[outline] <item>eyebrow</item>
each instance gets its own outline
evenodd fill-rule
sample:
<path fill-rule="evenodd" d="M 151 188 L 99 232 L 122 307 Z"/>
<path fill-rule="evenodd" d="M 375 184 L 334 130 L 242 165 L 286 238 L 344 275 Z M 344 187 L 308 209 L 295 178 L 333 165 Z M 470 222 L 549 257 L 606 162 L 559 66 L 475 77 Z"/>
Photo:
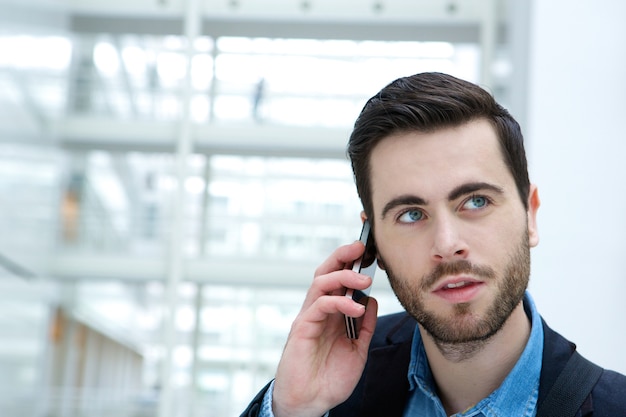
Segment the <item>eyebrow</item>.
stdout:
<path fill-rule="evenodd" d="M 463 184 L 453 189 L 448 195 L 448 201 L 452 201 L 464 195 L 486 190 L 500 194 L 504 194 L 504 189 L 496 185 L 484 182 L 473 182 L 469 183 Z M 409 194 L 405 194 L 397 197 L 389 201 L 384 207 L 382 211 L 382 218 L 384 219 L 390 210 L 394 209 L 395 207 L 407 205 L 427 205 L 428 201 L 421 197 Z"/>
<path fill-rule="evenodd" d="M 485 191 L 485 190 L 494 192 L 498 194 L 503 194 L 504 190 L 502 187 L 492 184 L 484 182 L 474 182 L 472 183 L 462 184 L 451 191 L 448 195 L 448 200 L 451 201 L 456 199 L 461 196 L 473 193 L 479 191 Z"/>
<path fill-rule="evenodd" d="M 402 195 L 391 200 L 385 205 L 382 211 L 382 219 L 384 219 L 388 213 L 390 211 L 396 207 L 407 205 L 426 205 L 427 201 L 420 197 L 413 195 Z"/>

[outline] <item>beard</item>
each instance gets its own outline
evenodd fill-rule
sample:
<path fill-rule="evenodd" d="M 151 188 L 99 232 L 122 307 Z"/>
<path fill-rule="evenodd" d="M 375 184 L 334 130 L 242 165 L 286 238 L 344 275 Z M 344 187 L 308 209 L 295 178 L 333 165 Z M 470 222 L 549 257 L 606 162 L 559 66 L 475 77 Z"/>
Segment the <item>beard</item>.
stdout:
<path fill-rule="evenodd" d="M 530 270 L 530 248 L 528 242 L 528 234 L 524 233 L 524 238 L 514 247 L 500 276 L 491 267 L 483 265 L 475 265 L 465 260 L 439 264 L 431 273 L 416 281 L 398 276 L 379 253 L 384 264 L 392 288 L 401 304 L 410 315 L 414 317 L 440 348 L 456 346 L 460 348 L 464 345 L 471 351 L 480 346 L 499 331 L 522 300 L 529 282 Z M 460 274 L 469 274 L 486 282 L 496 282 L 496 294 L 484 315 L 478 315 L 472 308 L 471 302 L 454 304 L 452 313 L 447 314 L 426 310 L 424 299 L 424 295 L 431 291 L 434 284 L 444 276 Z"/>

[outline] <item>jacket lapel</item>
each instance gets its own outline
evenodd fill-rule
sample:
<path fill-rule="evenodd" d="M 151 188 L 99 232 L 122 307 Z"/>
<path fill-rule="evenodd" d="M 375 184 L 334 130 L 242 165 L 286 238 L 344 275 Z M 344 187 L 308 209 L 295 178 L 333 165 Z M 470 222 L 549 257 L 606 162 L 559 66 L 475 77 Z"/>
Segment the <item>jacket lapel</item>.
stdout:
<path fill-rule="evenodd" d="M 411 341 L 374 350 L 370 354 L 370 362 L 367 369 L 368 374 L 365 379 L 362 416 L 375 417 L 402 417 L 406 405 L 409 389 L 407 374 L 410 359 Z"/>
<path fill-rule="evenodd" d="M 409 364 L 413 333 L 417 324 L 407 313 L 400 313 L 391 316 L 381 317 L 377 325 L 377 331 L 371 344 L 368 359 L 360 381 L 350 398 L 344 403 L 331 411 L 330 416 L 335 417 L 402 417 L 407 400 L 409 387 L 407 374 Z"/>

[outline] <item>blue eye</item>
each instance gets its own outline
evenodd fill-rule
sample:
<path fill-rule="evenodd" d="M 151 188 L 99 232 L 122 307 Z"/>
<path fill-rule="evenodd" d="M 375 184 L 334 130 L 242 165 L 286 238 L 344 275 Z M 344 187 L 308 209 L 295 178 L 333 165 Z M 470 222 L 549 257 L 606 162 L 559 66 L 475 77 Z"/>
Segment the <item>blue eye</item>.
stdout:
<path fill-rule="evenodd" d="M 482 196 L 473 196 L 465 202 L 463 206 L 465 209 L 472 210 L 480 209 L 485 207 L 489 204 L 489 200 L 486 197 Z"/>
<path fill-rule="evenodd" d="M 399 222 L 404 223 L 413 223 L 417 222 L 421 220 L 425 217 L 424 213 L 420 210 L 411 210 L 404 212 L 398 219 Z"/>

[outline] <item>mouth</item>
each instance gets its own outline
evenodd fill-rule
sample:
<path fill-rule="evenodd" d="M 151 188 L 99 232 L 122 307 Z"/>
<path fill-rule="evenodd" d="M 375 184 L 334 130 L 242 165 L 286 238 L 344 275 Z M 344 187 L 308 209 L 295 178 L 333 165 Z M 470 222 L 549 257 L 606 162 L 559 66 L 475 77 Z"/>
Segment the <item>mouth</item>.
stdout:
<path fill-rule="evenodd" d="M 457 304 L 458 303 L 465 303 L 470 301 L 476 297 L 481 289 L 484 285 L 484 282 L 476 279 L 465 277 L 458 277 L 452 278 L 446 280 L 438 286 L 436 288 L 433 292 L 435 295 L 451 303 Z"/>

